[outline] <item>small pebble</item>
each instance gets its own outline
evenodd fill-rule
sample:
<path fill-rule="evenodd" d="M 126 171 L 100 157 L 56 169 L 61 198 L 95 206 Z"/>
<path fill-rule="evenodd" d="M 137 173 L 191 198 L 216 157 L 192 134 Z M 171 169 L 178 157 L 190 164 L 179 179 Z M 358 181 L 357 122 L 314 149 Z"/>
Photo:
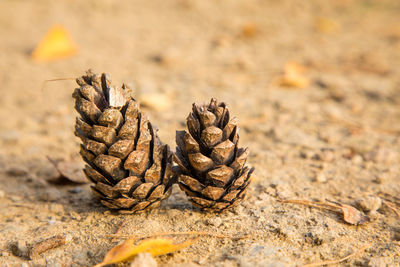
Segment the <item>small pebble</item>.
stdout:
<path fill-rule="evenodd" d="M 356 164 L 358 165 L 363 163 L 363 159 L 362 156 L 357 154 L 358 155 L 355 155 L 352 159 L 352 163 Z"/>
<path fill-rule="evenodd" d="M 70 211 L 70 216 L 74 219 L 80 221 L 81 220 L 81 216 L 76 212 L 74 211 Z"/>
<path fill-rule="evenodd" d="M 7 257 L 12 255 L 7 251 L 1 251 L 0 254 L 0 256 Z"/>
<path fill-rule="evenodd" d="M 331 162 L 333 161 L 335 157 L 334 152 L 330 149 L 324 149 L 321 151 L 320 158 L 321 160 L 325 162 Z"/>
<path fill-rule="evenodd" d="M 157 263 L 150 253 L 141 253 L 137 255 L 134 260 L 130 265 L 130 267 L 156 267 L 158 266 Z"/>
<path fill-rule="evenodd" d="M 319 172 L 316 176 L 316 181 L 320 183 L 323 183 L 327 181 L 327 177 L 326 176 L 323 172 Z"/>
<path fill-rule="evenodd" d="M 14 245 L 12 249 L 14 254 L 15 255 L 21 257 L 27 257 L 28 255 L 28 248 L 25 240 L 18 240 L 15 246 Z"/>
<path fill-rule="evenodd" d="M 63 205 L 55 203 L 53 203 L 49 205 L 49 211 L 55 213 L 59 214 L 63 214 L 64 213 L 64 209 Z"/>
<path fill-rule="evenodd" d="M 10 200 L 13 202 L 18 202 L 22 200 L 22 197 L 14 195 L 12 195 L 11 197 L 10 195 Z"/>
<path fill-rule="evenodd" d="M 382 203 L 382 202 L 381 198 L 377 197 L 366 197 L 368 198 L 364 198 L 357 201 L 360 208 L 364 211 L 368 212 L 372 212 L 377 210 L 381 207 Z"/>
<path fill-rule="evenodd" d="M 75 187 L 69 190 L 68 191 L 68 192 L 73 193 L 75 194 L 80 193 L 82 192 L 82 188 L 80 187 Z"/>
<path fill-rule="evenodd" d="M 39 195 L 39 200 L 44 201 L 49 201 L 47 202 L 56 201 L 60 199 L 60 191 L 57 189 L 53 188 L 49 188 L 40 194 Z"/>
<path fill-rule="evenodd" d="M 211 218 L 207 220 L 207 224 L 211 226 L 218 227 L 222 224 L 222 219 L 218 217 L 214 217 L 216 218 Z"/>
<path fill-rule="evenodd" d="M 176 209 L 171 209 L 167 211 L 167 213 L 170 218 L 174 218 L 179 217 L 183 214 L 182 213 L 180 210 Z"/>
<path fill-rule="evenodd" d="M 68 243 L 72 241 L 73 240 L 73 236 L 70 234 L 66 234 L 65 237 L 65 242 Z"/>

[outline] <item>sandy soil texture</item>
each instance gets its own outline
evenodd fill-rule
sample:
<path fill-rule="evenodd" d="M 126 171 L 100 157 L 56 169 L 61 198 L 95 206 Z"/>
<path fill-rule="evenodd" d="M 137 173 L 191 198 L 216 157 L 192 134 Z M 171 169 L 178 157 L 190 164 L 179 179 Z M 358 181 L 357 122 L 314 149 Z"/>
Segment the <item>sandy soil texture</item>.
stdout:
<path fill-rule="evenodd" d="M 0 241 L 0 266 L 90 266 L 101 261 L 108 250 L 125 239 L 109 237 L 118 230 L 120 235 L 144 235 L 169 231 L 204 231 L 226 235 L 232 238 L 202 237 L 193 245 L 181 251 L 155 258 L 160 266 L 295 266 L 344 257 L 367 245 L 368 249 L 336 265 L 343 266 L 400 266 L 400 219 L 394 211 L 396 197 L 400 197 L 400 5 L 398 0 L 275 1 L 271 0 L 202 1 L 186 0 L 125 1 L 99 0 L 77 1 L 52 1 L 2 0 L 0 4 Z M 233 210 L 219 215 L 201 212 L 193 208 L 176 185 L 168 200 L 158 209 L 140 215 L 121 215 L 109 211 L 93 198 L 88 184 L 59 184 L 50 182 L 59 174 L 47 158 L 79 160 L 79 140 L 74 135 L 75 112 L 71 95 L 76 85 L 72 80 L 49 83 L 41 90 L 42 83 L 45 79 L 79 77 L 89 68 L 110 74 L 116 84 L 128 83 L 133 87 L 139 100 L 148 103 L 143 109 L 159 129 L 159 137 L 174 149 L 175 131 L 184 129 L 185 120 L 193 102 L 205 102 L 214 97 L 229 104 L 231 113 L 240 119 L 240 145 L 250 147 L 249 164 L 256 168 L 246 201 Z M 33 62 L 28 55 L 49 28 L 59 23 L 67 29 L 79 48 L 78 54 L 67 59 L 46 63 Z M 329 200 L 363 208 L 372 221 L 358 226 L 347 224 L 339 213 L 300 205 L 277 202 L 277 198 L 319 201 Z M 294 61 L 306 68 L 303 75 L 311 82 L 304 89 L 280 87 L 276 81 L 287 63 Z M 65 234 L 71 240 L 28 261 L 26 251 L 33 244 L 58 234 Z M 154 94 L 161 97 L 163 105 L 152 106 Z M 247 234 L 247 239 L 234 239 Z"/>

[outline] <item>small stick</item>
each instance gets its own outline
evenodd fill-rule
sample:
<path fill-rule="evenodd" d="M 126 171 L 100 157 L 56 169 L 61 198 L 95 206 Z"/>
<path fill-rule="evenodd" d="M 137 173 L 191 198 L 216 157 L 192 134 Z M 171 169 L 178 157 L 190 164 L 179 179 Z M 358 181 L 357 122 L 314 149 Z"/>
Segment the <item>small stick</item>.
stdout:
<path fill-rule="evenodd" d="M 221 234 L 217 234 L 208 232 L 186 231 L 188 232 L 165 232 L 157 233 L 150 235 L 134 236 L 136 235 L 120 235 L 116 234 L 106 235 L 106 237 L 123 238 L 134 238 L 141 239 L 152 238 L 161 236 L 176 235 L 191 235 L 206 236 L 210 236 L 218 238 L 223 238 L 240 239 L 244 239 L 249 237 L 249 235 L 245 235 L 240 237 L 234 237 Z"/>
<path fill-rule="evenodd" d="M 125 219 L 120 225 L 116 231 L 115 234 L 116 235 L 118 234 L 125 225 L 127 221 Z M 115 242 L 117 238 L 116 236 L 111 240 L 111 242 Z"/>
<path fill-rule="evenodd" d="M 29 255 L 30 259 L 32 259 L 41 254 L 49 250 L 60 246 L 65 244 L 66 242 L 66 236 L 64 235 L 57 235 L 37 243 L 33 245 L 33 246 L 30 250 Z"/>
<path fill-rule="evenodd" d="M 400 213 L 397 209 L 393 204 L 394 203 L 388 202 L 390 201 L 383 200 L 382 202 L 400 218 Z"/>
<path fill-rule="evenodd" d="M 74 80 L 77 78 L 73 77 L 69 77 L 71 78 L 62 78 L 48 79 L 43 81 L 41 87 L 41 91 L 43 91 L 45 86 L 47 82 L 59 81 L 68 80 Z"/>
<path fill-rule="evenodd" d="M 337 264 L 346 260 L 357 255 L 370 247 L 371 247 L 371 244 L 369 244 L 364 246 L 355 252 L 348 255 L 342 258 L 335 260 L 331 260 L 318 262 L 304 265 L 298 267 L 313 267 L 332 264 Z"/>
<path fill-rule="evenodd" d="M 304 200 L 288 199 L 290 200 L 276 199 L 280 202 L 284 203 L 299 204 L 322 209 L 329 210 L 337 212 L 341 212 L 339 210 L 341 209 L 340 206 L 339 206 L 332 204 L 321 202 L 316 202 L 305 200 Z"/>

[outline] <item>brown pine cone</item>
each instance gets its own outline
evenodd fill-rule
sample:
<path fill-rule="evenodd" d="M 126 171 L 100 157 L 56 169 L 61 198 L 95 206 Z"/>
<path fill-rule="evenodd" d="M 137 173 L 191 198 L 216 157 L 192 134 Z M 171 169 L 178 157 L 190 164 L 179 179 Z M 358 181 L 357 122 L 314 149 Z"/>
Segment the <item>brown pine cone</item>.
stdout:
<path fill-rule="evenodd" d="M 238 120 L 235 118 L 230 119 L 229 112 L 224 102 L 219 103 L 216 99 L 212 99 L 209 105 L 201 105 L 193 104 L 193 108 L 187 119 L 187 125 L 189 132 L 183 131 L 177 131 L 176 137 L 177 147 L 173 158 L 180 168 L 179 183 L 180 188 L 186 193 L 192 203 L 196 206 L 206 210 L 220 211 L 228 209 L 244 198 L 247 186 L 250 182 L 250 177 L 255 168 L 247 168 L 245 165 L 249 152 L 248 148 L 238 148 Z"/>
<path fill-rule="evenodd" d="M 86 74 L 76 80 L 80 87 L 76 89 L 73 95 L 76 101 L 75 108 L 80 113 L 80 118 L 76 118 L 75 133 L 82 141 L 80 153 L 87 164 L 84 171 L 88 179 L 93 182 L 92 191 L 99 196 L 103 204 L 112 209 L 117 209 L 122 213 L 132 213 L 159 206 L 161 201 L 169 196 L 173 182 L 171 166 L 172 160 L 172 154 L 167 146 L 160 141 L 153 126 L 144 114 L 140 111 L 138 103 L 130 96 L 130 90 L 124 85 L 120 88 L 111 86 L 111 82 L 107 74 L 96 74 L 89 70 Z"/>

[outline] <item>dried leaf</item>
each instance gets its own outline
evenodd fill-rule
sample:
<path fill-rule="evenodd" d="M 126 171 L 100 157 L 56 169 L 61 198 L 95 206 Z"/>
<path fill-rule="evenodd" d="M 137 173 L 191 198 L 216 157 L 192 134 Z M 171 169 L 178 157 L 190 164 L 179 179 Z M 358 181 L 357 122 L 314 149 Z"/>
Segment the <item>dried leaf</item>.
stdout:
<path fill-rule="evenodd" d="M 67 182 L 70 182 L 80 184 L 87 183 L 89 182 L 82 171 L 84 167 L 82 162 L 74 161 L 56 161 L 48 157 L 48 160 L 52 163 L 59 173 L 61 175 L 55 179 L 48 182 L 51 182 L 59 184 L 63 184 Z"/>
<path fill-rule="evenodd" d="M 258 32 L 258 28 L 256 24 L 254 23 L 249 22 L 241 26 L 240 31 L 240 37 L 244 39 L 247 38 L 252 38 L 256 36 Z"/>
<path fill-rule="evenodd" d="M 326 200 L 329 202 L 337 206 L 340 210 L 342 212 L 344 221 L 350 224 L 357 225 L 365 224 L 366 223 L 370 222 L 370 218 L 360 211 L 352 206 L 333 201 L 329 200 Z"/>
<path fill-rule="evenodd" d="M 40 61 L 46 61 L 55 60 L 72 56 L 77 52 L 77 48 L 75 44 L 70 37 L 69 34 L 65 28 L 59 25 L 57 25 L 52 27 L 49 31 L 42 39 L 36 47 L 30 56 L 35 60 Z"/>
<path fill-rule="evenodd" d="M 95 267 L 99 267 L 110 264 L 129 261 L 133 259 L 140 253 L 149 253 L 154 256 L 166 254 L 182 249 L 196 242 L 198 238 L 192 239 L 182 243 L 178 244 L 173 244 L 173 239 L 159 239 L 161 238 L 153 239 L 148 239 L 143 241 L 136 246 L 134 246 L 135 238 L 131 238 L 122 244 L 116 246 L 109 251 L 102 262 L 96 265 Z"/>
<path fill-rule="evenodd" d="M 364 224 L 370 222 L 370 218 L 355 208 L 349 205 L 344 204 L 340 204 L 343 213 L 343 217 L 346 222 L 350 224 L 357 225 L 358 225 Z"/>
<path fill-rule="evenodd" d="M 303 74 L 305 70 L 305 67 L 301 65 L 294 62 L 288 62 L 285 67 L 284 72 L 284 74 L 280 76 L 276 79 L 276 83 L 280 86 L 298 88 L 303 88 L 307 87 L 310 83 L 310 80 L 306 77 Z"/>

